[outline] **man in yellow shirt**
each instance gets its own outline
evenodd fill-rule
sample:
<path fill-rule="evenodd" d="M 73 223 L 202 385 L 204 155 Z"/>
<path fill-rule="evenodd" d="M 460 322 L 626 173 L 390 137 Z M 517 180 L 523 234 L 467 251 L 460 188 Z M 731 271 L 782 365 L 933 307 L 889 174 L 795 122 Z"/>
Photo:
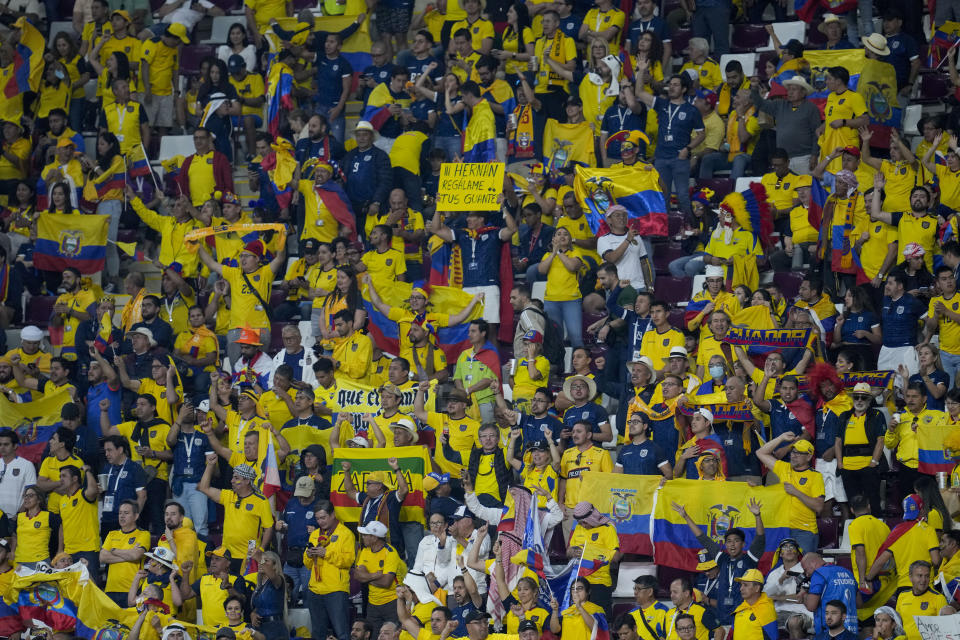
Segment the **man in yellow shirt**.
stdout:
<path fill-rule="evenodd" d="M 176 22 L 167 25 L 166 32 L 143 43 L 140 77 L 144 92 L 143 101 L 149 121 L 153 127 L 157 128 L 160 135 L 165 135 L 174 124 L 174 99 L 179 93 L 177 84 L 181 46 L 190 44 L 186 25 Z"/>
<path fill-rule="evenodd" d="M 717 170 L 731 169 L 730 179 L 736 180 L 745 174 L 751 160 L 760 130 L 755 108 L 752 103 L 749 89 L 741 89 L 733 97 L 734 110 L 730 111 L 726 126 L 725 149 L 707 154 L 702 158 L 700 168 L 700 179 L 711 179 Z"/>
<path fill-rule="evenodd" d="M 339 640 L 347 640 L 349 631 L 350 568 L 354 565 L 356 557 L 354 533 L 336 518 L 332 504 L 325 499 L 315 504 L 314 515 L 318 527 L 310 535 L 308 545 L 303 556 L 304 566 L 310 570 L 309 592 L 306 599 L 315 632 L 320 638 L 332 635 Z"/>
<path fill-rule="evenodd" d="M 789 497 L 789 505 L 790 537 L 798 542 L 801 549 L 814 550 L 819 548 L 818 528 L 816 519 L 823 508 L 825 493 L 824 483 L 821 473 L 811 468 L 814 457 L 814 447 L 810 440 L 800 439 L 790 430 L 766 443 L 755 452 L 760 462 L 776 475 Z M 789 453 L 789 462 L 777 459 L 772 453 L 787 443 L 792 443 Z"/>
<path fill-rule="evenodd" d="M 915 480 L 922 476 L 918 471 L 919 446 L 917 436 L 917 430 L 921 425 L 946 423 L 947 416 L 944 412 L 926 408 L 927 391 L 924 382 L 913 382 L 908 384 L 904 392 L 905 407 L 903 411 L 893 415 L 884 437 L 884 444 L 890 450 L 896 449 L 896 459 L 900 464 L 899 477 L 906 487 L 912 488 Z"/>
<path fill-rule="evenodd" d="M 574 508 L 575 527 L 572 532 L 568 544 L 567 557 L 571 559 L 582 556 L 585 544 L 591 544 L 606 550 L 605 559 L 607 563 L 586 577 L 591 586 L 591 601 L 607 610 L 612 609 L 612 585 L 611 570 L 612 566 L 618 564 L 622 556 L 617 531 L 611 520 L 599 512 L 591 502 L 581 501 Z"/>
<path fill-rule="evenodd" d="M 601 40 L 609 44 L 615 41 L 619 42 L 619 35 L 624 30 L 626 19 L 624 12 L 614 7 L 612 0 L 597 0 L 594 7 L 587 12 L 579 29 L 578 38 L 581 42 L 589 44 L 592 40 Z"/>
<path fill-rule="evenodd" d="M 99 487 L 96 478 L 88 465 L 83 465 L 82 470 L 74 466 L 63 467 L 60 472 L 62 490 L 60 498 L 60 514 L 63 531 L 63 550 L 72 556 L 75 561 L 86 560 L 89 567 L 99 567 L 100 533 L 98 506 Z M 91 580 L 99 584 L 99 571 L 90 571 Z"/>
<path fill-rule="evenodd" d="M 354 315 L 351 311 L 344 309 L 334 314 L 334 327 L 340 337 L 335 341 L 332 359 L 338 376 L 354 382 L 363 383 L 366 379 L 372 363 L 373 344 L 368 335 L 355 331 L 354 324 Z"/>
<path fill-rule="evenodd" d="M 225 266 L 214 260 L 201 244 L 199 251 L 199 256 L 204 265 L 229 283 L 231 304 L 230 309 L 230 329 L 227 334 L 227 352 L 231 362 L 238 362 L 240 355 L 240 345 L 235 342 L 241 335 L 244 327 L 250 327 L 259 330 L 261 343 L 270 344 L 270 321 L 267 312 L 270 302 L 272 284 L 275 278 L 281 274 L 280 270 L 285 258 L 285 231 L 280 231 L 280 249 L 275 257 L 267 264 L 261 265 L 266 253 L 263 242 L 259 239 L 248 243 L 240 253 L 239 258 L 240 267 Z"/>
<path fill-rule="evenodd" d="M 564 69 L 573 72 L 578 60 L 576 45 L 573 39 L 568 37 L 560 29 L 560 16 L 555 10 L 547 10 L 542 15 L 543 36 L 537 39 L 534 52 L 536 75 L 535 96 L 542 106 L 544 118 L 553 118 L 559 121 L 565 121 L 565 104 L 570 86 L 568 81 L 553 70 L 546 60 L 547 55 Z"/>
<path fill-rule="evenodd" d="M 560 464 L 560 500 L 564 507 L 564 519 L 562 524 L 565 535 L 569 536 L 574 520 L 574 509 L 579 502 L 583 479 L 582 474 L 588 470 L 610 472 L 614 469 L 609 452 L 594 445 L 592 438 L 592 425 L 582 422 L 576 422 L 571 431 L 572 446 L 564 451 Z"/>
<path fill-rule="evenodd" d="M 224 506 L 223 545 L 231 554 L 231 573 L 237 574 L 251 547 L 263 549 L 267 548 L 272 537 L 274 521 L 269 502 L 253 488 L 257 473 L 250 465 L 242 464 L 234 466 L 230 489 L 211 488 L 210 484 L 213 470 L 218 464 L 218 455 L 211 452 L 206 455 L 206 467 L 197 488 L 215 502 Z"/>
<path fill-rule="evenodd" d="M 64 466 L 73 465 L 81 468 L 84 462 L 77 456 L 73 452 L 77 439 L 76 432 L 62 425 L 51 437 L 48 445 L 49 455 L 43 459 L 37 478 L 38 487 L 49 494 L 48 501 L 48 510 L 52 513 L 59 513 L 60 483 L 60 471 Z"/>
<path fill-rule="evenodd" d="M 100 114 L 100 126 L 106 129 L 115 135 L 119 143 L 121 152 L 125 155 L 133 154 L 132 158 L 142 158 L 144 151 L 150 145 L 150 130 L 146 112 L 141 104 L 132 99 L 130 82 L 126 79 L 118 78 L 111 85 L 112 91 L 116 99 L 112 104 L 104 104 Z M 132 164 L 132 159 L 128 157 L 128 164 Z"/>
<path fill-rule="evenodd" d="M 930 582 L 932 567 L 930 563 L 923 560 L 919 560 L 910 564 L 909 569 L 910 590 L 901 592 L 897 598 L 895 608 L 903 622 L 903 629 L 907 640 L 923 640 L 914 616 L 935 616 L 954 613 L 953 608 L 941 613 L 942 608 L 947 607 L 947 599 L 937 591 L 930 589 Z"/>
<path fill-rule="evenodd" d="M 461 459 L 468 458 L 471 450 L 480 445 L 478 434 L 480 422 L 465 415 L 470 398 L 462 389 L 452 389 L 447 396 L 446 413 L 436 413 L 425 408 L 426 384 L 419 384 L 414 402 L 414 413 L 417 419 L 434 429 L 437 436 L 437 446 L 434 453 L 437 464 L 445 472 L 459 475 L 466 465 L 447 461 L 443 454 L 443 446 L 447 445 L 461 454 Z"/>
<path fill-rule="evenodd" d="M 357 265 L 358 272 L 368 271 L 376 289 L 386 291 L 396 282 L 403 282 L 406 278 L 406 265 L 404 253 L 392 247 L 393 228 L 385 224 L 376 224 L 369 235 L 369 239 L 372 249 L 363 254 L 362 263 Z"/>
<path fill-rule="evenodd" d="M 99 562 L 108 565 L 106 583 L 103 591 L 118 605 L 125 608 L 127 604 L 127 594 L 138 570 L 142 567 L 144 554 L 151 544 L 150 533 L 138 528 L 136 522 L 139 512 L 139 507 L 136 501 L 126 500 L 120 504 L 118 511 L 119 528 L 107 534 L 99 554 Z"/>
<path fill-rule="evenodd" d="M 943 370 L 949 375 L 948 389 L 953 389 L 960 365 L 960 299 L 957 295 L 957 282 L 950 267 L 943 265 L 936 271 L 937 283 L 941 295 L 933 297 L 930 301 L 925 323 L 924 341 L 928 342 L 935 331 L 939 336 L 939 353 Z"/>
<path fill-rule="evenodd" d="M 40 348 L 43 340 L 43 331 L 34 325 L 27 325 L 20 331 L 20 346 L 6 352 L 5 357 L 9 359 L 18 354 L 21 365 L 27 369 L 28 374 L 35 377 L 39 373 L 49 374 L 51 355 Z"/>
<path fill-rule="evenodd" d="M 388 622 L 399 623 L 396 608 L 396 587 L 398 583 L 397 575 L 403 570 L 403 562 L 394 548 L 386 543 L 388 532 L 386 525 L 374 519 L 357 530 L 361 537 L 362 546 L 352 571 L 353 580 L 368 585 L 367 609 L 365 619 L 372 624 L 376 632 L 383 623 Z"/>
<path fill-rule="evenodd" d="M 478 81 L 477 73 L 474 68 L 475 64 L 483 55 L 473 48 L 469 30 L 462 28 L 454 32 L 451 41 L 451 52 L 455 57 L 450 58 L 448 62 L 450 72 L 457 76 L 462 84 L 469 80 Z"/>
<path fill-rule="evenodd" d="M 895 568 L 897 589 L 911 587 L 911 568 L 916 561 L 928 562 L 933 566 L 939 566 L 941 558 L 936 531 L 921 516 L 921 510 L 924 506 L 922 498 L 916 494 L 911 494 L 903 499 L 904 522 L 893 530 L 881 546 L 883 550 L 877 556 L 864 577 L 867 584 L 882 573 L 888 571 L 888 566 L 892 560 Z M 869 585 L 860 584 L 860 590 L 865 593 L 869 592 Z"/>
<path fill-rule="evenodd" d="M 81 286 L 81 275 L 78 270 L 72 267 L 67 267 L 62 274 L 62 288 L 66 291 L 58 297 L 54 305 L 50 323 L 53 327 L 62 329 L 62 341 L 60 345 L 54 344 L 55 350 L 59 345 L 59 350 L 56 354 L 69 361 L 77 361 L 76 333 L 80 323 L 88 320 L 95 311 L 96 300 L 92 292 Z"/>
<path fill-rule="evenodd" d="M 265 102 L 265 86 L 263 77 L 259 74 L 247 70 L 245 59 L 237 54 L 233 54 L 228 59 L 229 82 L 236 90 L 241 107 L 241 116 L 232 116 L 234 128 L 242 125 L 245 135 L 248 149 L 256 148 L 256 131 L 262 124 L 263 106 Z"/>
<path fill-rule="evenodd" d="M 935 155 L 944 137 L 941 132 L 936 137 L 932 146 L 928 148 L 921 161 L 923 166 L 931 175 L 935 175 L 938 180 L 940 189 L 940 201 L 942 205 L 954 210 L 960 209 L 960 150 L 955 146 L 950 146 L 946 153 L 945 164 L 937 163 Z M 951 135 L 949 145 L 955 145 L 957 139 Z"/>
<path fill-rule="evenodd" d="M 828 68 L 826 76 L 826 86 L 830 91 L 824 111 L 824 121 L 817 131 L 819 147 L 821 151 L 821 160 L 839 148 L 853 147 L 859 148 L 860 144 L 859 127 L 868 126 L 869 118 L 863 97 L 858 93 L 848 89 L 850 71 L 841 66 Z M 826 168 L 832 172 L 838 171 L 841 167 L 841 162 L 835 158 Z"/>
<path fill-rule="evenodd" d="M 701 88 L 714 92 L 719 90 L 724 80 L 718 63 L 709 57 L 710 47 L 708 40 L 704 38 L 691 38 L 688 45 L 689 59 L 680 69 L 681 75 L 689 70 L 696 72 L 696 81 Z"/>
<path fill-rule="evenodd" d="M 465 18 L 453 24 L 450 32 L 456 34 L 459 30 L 464 29 L 469 31 L 472 49 L 483 55 L 490 54 L 496 35 L 492 21 L 483 19 L 482 12 L 483 6 L 481 0 L 463 0 L 462 7 L 466 14 Z"/>

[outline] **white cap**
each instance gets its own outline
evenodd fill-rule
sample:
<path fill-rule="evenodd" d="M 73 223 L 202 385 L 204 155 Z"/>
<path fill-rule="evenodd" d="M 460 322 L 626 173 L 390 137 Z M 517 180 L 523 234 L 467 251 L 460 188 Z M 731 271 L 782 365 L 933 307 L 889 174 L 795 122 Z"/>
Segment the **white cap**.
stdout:
<path fill-rule="evenodd" d="M 371 535 L 381 538 L 386 538 L 388 534 L 388 529 L 384 524 L 375 520 L 370 522 L 365 526 L 358 527 L 357 531 L 362 534 Z"/>
<path fill-rule="evenodd" d="M 725 275 L 723 267 L 715 265 L 708 265 L 705 270 L 705 274 L 707 278 L 715 277 L 719 277 L 723 278 Z"/>
<path fill-rule="evenodd" d="M 376 132 L 371 122 L 364 120 L 362 120 L 357 122 L 355 126 L 355 131 L 365 131 Z"/>
<path fill-rule="evenodd" d="M 708 422 L 712 424 L 714 417 L 711 411 L 705 408 L 700 408 L 694 412 L 694 416 L 698 414 L 705 418 Z"/>
<path fill-rule="evenodd" d="M 360 447 L 367 448 L 369 447 L 369 441 L 365 438 L 361 436 L 356 436 L 347 441 Z"/>
<path fill-rule="evenodd" d="M 402 429 L 406 430 L 413 435 L 417 435 L 417 430 L 416 426 L 410 419 L 406 418 L 400 418 L 395 420 L 389 425 L 391 430 Z"/>
<path fill-rule="evenodd" d="M 684 358 L 688 358 L 688 352 L 685 347 L 681 346 L 675 346 L 670 350 L 668 358 L 672 358 L 677 357 Z"/>
<path fill-rule="evenodd" d="M 21 331 L 21 340 L 37 342 L 42 341 L 43 337 L 43 331 L 35 325 L 27 325 Z"/>

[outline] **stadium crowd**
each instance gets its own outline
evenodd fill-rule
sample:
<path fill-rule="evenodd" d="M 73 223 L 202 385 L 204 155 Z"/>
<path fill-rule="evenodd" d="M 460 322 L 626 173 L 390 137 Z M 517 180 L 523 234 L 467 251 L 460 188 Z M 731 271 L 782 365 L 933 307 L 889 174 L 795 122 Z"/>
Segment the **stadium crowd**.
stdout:
<path fill-rule="evenodd" d="M 960 606 L 960 479 L 960 296 L 960 146 L 957 0 L 808 2 L 772 0 L 445 0 L 425 7 L 407 0 L 298 2 L 210 0 L 4 0 L 0 5 L 0 354 L 0 625 L 12 637 L 418 640 L 550 640 L 774 640 L 921 639 L 915 615 L 952 615 Z M 653 477 L 691 497 L 667 505 L 679 525 L 673 543 L 700 551 L 694 572 L 645 555 L 623 550 L 622 513 L 584 498 L 596 472 Z M 38 572 L 78 572 L 105 593 L 120 616 L 83 635 L 79 623 L 44 630 L 30 615 L 10 613 L 19 582 Z M 444 211 L 443 166 L 450 163 L 503 163 L 503 186 L 493 211 Z M 770 513 L 752 496 L 737 526 L 723 526 L 689 505 L 731 483 L 785 492 L 787 508 L 774 516 L 789 531 L 769 553 Z M 542 531 L 544 546 L 530 546 L 527 525 Z M 570 576 L 560 591 L 547 585 L 554 572 Z M 52 421 L 33 408 L 56 406 Z"/>

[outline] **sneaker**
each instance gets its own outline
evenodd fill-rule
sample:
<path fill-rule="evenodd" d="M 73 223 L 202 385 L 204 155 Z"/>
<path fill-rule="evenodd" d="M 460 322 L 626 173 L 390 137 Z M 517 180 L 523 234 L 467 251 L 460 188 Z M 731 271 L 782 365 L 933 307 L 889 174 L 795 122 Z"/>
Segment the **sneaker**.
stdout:
<path fill-rule="evenodd" d="M 117 287 L 115 283 L 111 282 L 104 286 L 103 289 L 104 293 L 111 294 L 116 293 L 117 289 Z"/>

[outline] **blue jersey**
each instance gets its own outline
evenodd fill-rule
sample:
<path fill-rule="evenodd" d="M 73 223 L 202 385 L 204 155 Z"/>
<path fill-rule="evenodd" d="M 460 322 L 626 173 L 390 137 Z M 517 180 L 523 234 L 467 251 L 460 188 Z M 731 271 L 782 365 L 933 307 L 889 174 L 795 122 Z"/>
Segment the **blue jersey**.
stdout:
<path fill-rule="evenodd" d="M 304 505 L 299 498 L 291 498 L 287 503 L 282 519 L 288 526 L 286 540 L 288 547 L 306 547 L 310 534 L 307 529 L 308 526 L 317 526 L 314 519 L 315 509 L 314 501 Z"/>
<path fill-rule="evenodd" d="M 630 443 L 622 447 L 617 457 L 617 466 L 622 466 L 624 474 L 641 475 L 661 475 L 661 467 L 670 461 L 659 446 L 648 440 L 639 444 Z"/>
<path fill-rule="evenodd" d="M 919 301 L 909 294 L 904 294 L 895 301 L 888 296 L 883 297 L 881 314 L 882 322 L 883 346 L 893 348 L 917 345 L 918 322 L 927 309 Z"/>
<path fill-rule="evenodd" d="M 466 232 L 454 232 L 454 240 L 461 250 L 461 257 L 463 268 L 463 288 L 499 285 L 500 277 L 500 260 L 501 242 L 498 228 L 493 228 L 474 236 Z"/>
<path fill-rule="evenodd" d="M 339 102 L 343 89 L 343 78 L 351 77 L 353 70 L 347 59 L 340 55 L 330 60 L 326 55 L 322 55 L 317 58 L 315 75 L 317 90 L 313 98 L 316 106 L 324 108 L 331 108 Z"/>
<path fill-rule="evenodd" d="M 863 330 L 869 333 L 873 327 L 880 323 L 874 313 L 868 310 L 863 310 L 859 312 L 851 312 L 845 320 L 841 328 L 841 338 L 843 342 L 857 344 L 871 344 L 866 338 L 859 338 L 855 336 L 856 331 Z"/>
<path fill-rule="evenodd" d="M 825 607 L 827 603 L 833 600 L 839 600 L 846 605 L 847 613 L 844 623 L 845 628 L 856 635 L 858 627 L 856 597 L 857 591 L 857 582 L 851 571 L 838 565 L 824 565 L 816 570 L 811 577 L 809 593 L 820 596 L 820 602 L 814 614 L 814 632 L 818 634 L 827 630 L 824 620 Z"/>
<path fill-rule="evenodd" d="M 617 101 L 605 111 L 601 124 L 601 130 L 610 135 L 625 130 L 644 132 L 646 127 L 646 108 L 644 107 L 641 114 L 634 113 L 629 107 L 623 106 Z M 620 142 L 608 145 L 608 158 L 621 159 Z M 639 156 L 646 156 L 646 144 L 640 139 L 639 144 Z"/>
<path fill-rule="evenodd" d="M 782 401 L 778 399 L 770 399 L 770 406 L 771 440 L 787 432 L 791 432 L 798 436 L 802 435 L 804 428 L 802 424 Z"/>
<path fill-rule="evenodd" d="M 110 402 L 108 413 L 111 425 L 122 423 L 121 410 L 121 388 L 112 389 L 107 382 L 101 382 L 88 388 L 87 397 L 86 426 L 98 439 L 103 435 L 101 431 L 99 401 L 107 398 Z"/>
<path fill-rule="evenodd" d="M 694 133 L 704 129 L 704 124 L 700 112 L 689 103 L 675 104 L 663 98 L 656 97 L 653 106 L 658 115 L 659 130 L 655 158 L 660 159 L 676 159 L 680 151 L 689 145 Z"/>
<path fill-rule="evenodd" d="M 518 427 L 521 429 L 523 446 L 525 446 L 536 440 L 546 440 L 545 430 L 550 430 L 553 435 L 553 442 L 558 444 L 560 432 L 565 426 L 555 416 L 548 414 L 541 418 L 522 412 Z"/>
<path fill-rule="evenodd" d="M 608 421 L 608 415 L 606 411 L 602 406 L 592 402 L 588 402 L 580 407 L 570 407 L 564 412 L 563 421 L 564 428 L 572 430 L 573 426 L 578 422 L 584 422 L 592 426 L 592 433 L 600 433 L 599 425 Z M 571 439 L 569 446 L 573 446 Z"/>

